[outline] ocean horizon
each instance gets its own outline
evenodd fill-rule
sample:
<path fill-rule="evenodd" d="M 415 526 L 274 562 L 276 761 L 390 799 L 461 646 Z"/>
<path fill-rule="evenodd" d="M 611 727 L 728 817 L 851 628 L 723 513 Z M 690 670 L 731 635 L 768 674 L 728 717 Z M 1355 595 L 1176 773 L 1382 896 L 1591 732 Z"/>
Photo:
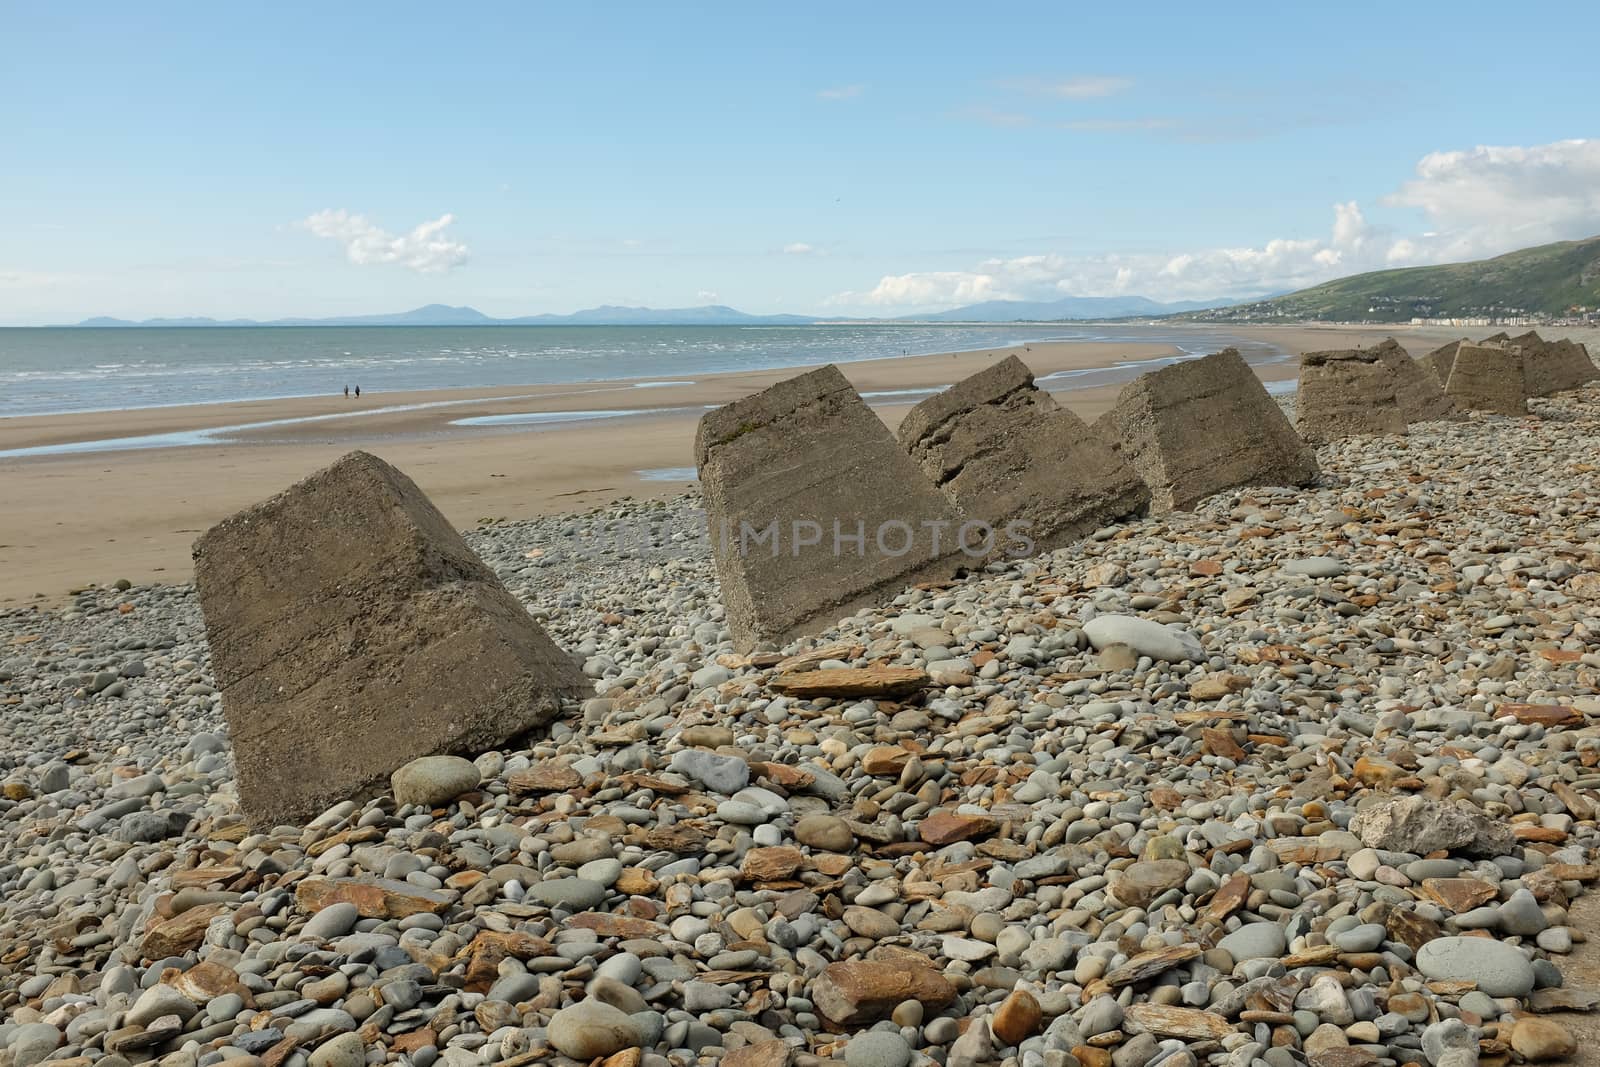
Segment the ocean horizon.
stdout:
<path fill-rule="evenodd" d="M 358 386 L 368 395 L 418 390 L 500 387 L 657 378 L 677 383 L 712 374 L 1010 347 L 1046 342 L 1160 343 L 1176 345 L 1187 357 L 1237 344 L 1254 361 L 1281 354 L 1275 346 L 1218 330 L 1179 326 L 1068 324 L 949 325 L 615 326 L 256 326 L 99 328 L 23 327 L 0 330 L 0 418 L 331 395 Z"/>

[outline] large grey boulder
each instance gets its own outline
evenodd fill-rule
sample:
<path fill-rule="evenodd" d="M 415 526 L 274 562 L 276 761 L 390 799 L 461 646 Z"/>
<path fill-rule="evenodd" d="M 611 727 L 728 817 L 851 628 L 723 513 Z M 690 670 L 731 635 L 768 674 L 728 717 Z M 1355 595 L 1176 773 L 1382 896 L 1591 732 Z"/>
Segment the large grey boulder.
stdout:
<path fill-rule="evenodd" d="M 1512 416 L 1525 415 L 1528 411 L 1522 349 L 1512 345 L 1498 346 L 1461 344 L 1456 351 L 1445 388 L 1448 395 L 1459 407 Z"/>
<path fill-rule="evenodd" d="M 258 827 L 302 822 L 339 800 L 381 789 L 394 771 L 420 755 L 479 752 L 548 721 L 589 688 L 575 664 L 558 648 L 410 479 L 374 455 L 355 451 L 287 490 L 216 525 L 194 544 L 197 589 L 206 623 L 214 671 L 233 742 L 241 808 Z"/>
<path fill-rule="evenodd" d="M 1302 438 L 1315 445 L 1350 437 L 1406 433 L 1407 422 L 1399 406 L 1397 395 L 1398 380 L 1392 368 L 1374 349 L 1308 352 L 1301 356 L 1296 411 L 1296 427 Z"/>
<path fill-rule="evenodd" d="M 1406 852 L 1424 856 L 1435 851 L 1455 851 L 1480 858 L 1492 858 L 1512 854 L 1517 844 L 1510 824 L 1492 818 L 1479 811 L 1418 796 L 1410 796 L 1367 807 L 1358 812 L 1350 824 L 1350 829 L 1366 846 L 1384 851 Z"/>
<path fill-rule="evenodd" d="M 1093 425 L 1096 432 L 1116 446 L 1150 488 L 1153 513 L 1191 509 L 1205 498 L 1231 488 L 1256 485 L 1294 486 L 1312 483 L 1320 474 L 1314 452 L 1304 443 L 1237 350 L 1231 348 L 1200 359 L 1180 362 L 1146 374 L 1124 387 L 1115 406 Z"/>
<path fill-rule="evenodd" d="M 831 365 L 779 383 L 755 395 L 706 413 L 697 428 L 696 457 L 709 522 L 712 547 L 729 628 L 736 645 L 746 651 L 765 641 L 780 643 L 804 631 L 820 628 L 915 581 L 945 579 L 974 559 L 959 551 L 962 516 L 901 448 L 836 367 Z"/>
<path fill-rule="evenodd" d="M 1000 531 L 1016 522 L 1040 552 L 1063 546 L 1115 520 L 1143 510 L 1150 492 L 1130 465 L 1080 419 L 1035 385 L 1032 373 L 1020 359 L 1012 355 L 915 406 L 898 427 L 900 444 L 965 517 L 984 521 Z M 997 538 L 996 556 L 1009 548 Z"/>
<path fill-rule="evenodd" d="M 1459 414 L 1454 404 L 1444 392 L 1442 381 L 1435 380 L 1421 362 L 1411 358 L 1407 351 L 1391 337 L 1372 349 L 1394 373 L 1396 400 L 1402 415 L 1408 424 L 1457 418 Z"/>

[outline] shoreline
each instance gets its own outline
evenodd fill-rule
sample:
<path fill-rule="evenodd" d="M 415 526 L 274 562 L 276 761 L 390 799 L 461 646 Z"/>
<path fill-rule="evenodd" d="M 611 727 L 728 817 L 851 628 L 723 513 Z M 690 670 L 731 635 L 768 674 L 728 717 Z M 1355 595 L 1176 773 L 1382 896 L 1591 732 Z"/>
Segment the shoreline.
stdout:
<path fill-rule="evenodd" d="M 188 582 L 192 540 L 218 520 L 273 494 L 356 447 L 376 452 L 411 476 L 459 529 L 489 519 L 520 519 L 587 508 L 621 499 L 676 495 L 687 483 L 671 475 L 693 467 L 692 443 L 697 420 L 705 408 L 731 402 L 805 370 L 808 365 L 677 379 L 661 374 L 649 378 L 537 386 L 422 391 L 362 396 L 363 410 L 351 411 L 343 396 L 145 408 L 92 414 L 19 416 L 0 420 L 0 451 L 166 434 L 202 436 L 194 447 L 135 447 L 0 458 L 0 494 L 7 502 L 7 520 L 0 536 L 0 607 L 58 602 L 72 589 L 94 582 Z M 916 401 L 1011 353 L 1019 355 L 1062 404 L 1089 422 L 1112 404 L 1124 381 L 1184 353 L 1171 344 L 1101 342 L 1042 342 L 1002 349 L 854 361 L 840 367 L 891 429 Z M 1337 327 L 1216 329 L 1288 353 L 1374 343 L 1394 334 L 1417 356 L 1432 347 L 1421 331 Z M 459 426 L 456 420 L 543 414 L 554 419 L 530 426 Z M 1256 366 L 1264 381 L 1281 383 L 1298 375 L 1293 358 Z M 622 410 L 627 416 L 593 417 L 593 412 Z"/>

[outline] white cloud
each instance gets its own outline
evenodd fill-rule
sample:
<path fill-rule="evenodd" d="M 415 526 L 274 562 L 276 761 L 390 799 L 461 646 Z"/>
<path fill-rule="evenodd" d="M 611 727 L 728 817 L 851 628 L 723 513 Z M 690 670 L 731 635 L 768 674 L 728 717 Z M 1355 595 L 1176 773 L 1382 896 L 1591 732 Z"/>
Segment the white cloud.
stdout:
<path fill-rule="evenodd" d="M 878 307 L 948 307 L 987 300 L 1011 298 L 1011 294 L 996 287 L 996 278 L 983 273 L 942 271 L 938 272 L 917 272 L 882 277 L 874 289 L 866 293 L 842 293 L 830 299 L 829 303 Z"/>
<path fill-rule="evenodd" d="M 782 250 L 784 254 L 789 255 L 801 256 L 818 254 L 819 250 L 811 244 L 800 242 L 794 242 L 784 246 Z"/>
<path fill-rule="evenodd" d="M 41 289 L 65 286 L 85 280 L 85 276 L 75 274 L 6 269 L 0 269 L 0 288 L 27 289 Z"/>
<path fill-rule="evenodd" d="M 708 290 L 699 290 L 697 293 L 697 299 L 703 304 L 714 304 L 719 302 L 719 292 Z"/>
<path fill-rule="evenodd" d="M 859 84 L 848 85 L 826 88 L 818 91 L 817 95 L 820 99 L 832 101 L 841 101 L 855 98 L 860 96 L 866 91 L 866 86 Z"/>
<path fill-rule="evenodd" d="M 1223 297 L 1248 297 L 1301 288 L 1346 275 L 1387 268 L 1486 257 L 1535 244 L 1600 235 L 1600 141 L 1577 140 L 1527 147 L 1481 147 L 1468 151 L 1431 153 L 1418 163 L 1415 177 L 1380 202 L 1386 206 L 1421 210 L 1428 227 L 1406 235 L 1370 222 L 1358 201 L 1335 202 L 1327 236 L 1274 238 L 1260 245 L 1117 255 L 1046 253 L 979 262 L 971 271 L 914 272 L 885 276 L 871 291 L 838 293 L 830 304 L 925 311 L 990 299 L 1048 299 L 1065 295 L 1138 294 L 1161 300 L 1207 300 Z"/>
<path fill-rule="evenodd" d="M 1420 209 L 1427 215 L 1435 231 L 1419 240 L 1417 247 L 1446 258 L 1491 255 L 1529 245 L 1600 234 L 1600 140 L 1565 140 L 1537 146 L 1479 146 L 1467 151 L 1429 153 L 1417 165 L 1414 177 L 1383 202 L 1390 205 Z"/>
<path fill-rule="evenodd" d="M 1020 89 L 1031 93 L 1068 99 L 1090 99 L 1111 96 L 1125 91 L 1133 87 L 1134 81 L 1128 77 L 1100 75 L 1080 75 L 1058 80 L 1030 79 L 1005 83 L 1007 87 Z"/>
<path fill-rule="evenodd" d="M 358 265 L 383 264 L 401 265 L 423 273 L 443 272 L 466 262 L 469 252 L 465 244 L 451 238 L 446 232 L 455 217 L 448 213 L 434 220 L 420 224 L 406 234 L 396 235 L 382 229 L 363 216 L 339 209 L 321 211 L 302 220 L 300 224 L 317 237 L 332 239 L 344 245 L 348 261 Z"/>

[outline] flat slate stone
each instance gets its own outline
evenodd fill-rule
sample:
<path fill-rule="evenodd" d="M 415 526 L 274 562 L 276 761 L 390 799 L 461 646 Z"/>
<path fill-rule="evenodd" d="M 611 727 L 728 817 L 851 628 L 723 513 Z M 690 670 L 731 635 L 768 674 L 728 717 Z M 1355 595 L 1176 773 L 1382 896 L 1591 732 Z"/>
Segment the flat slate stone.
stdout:
<path fill-rule="evenodd" d="M 1048 551 L 1076 541 L 1100 527 L 1146 508 L 1150 493 L 1131 466 L 1077 416 L 1035 385 L 1031 370 L 1017 357 L 1012 355 L 915 406 L 899 425 L 897 437 L 910 456 L 966 517 L 984 521 L 1000 533 L 992 556 L 1022 555 L 1022 542 L 1002 534 L 1012 523 L 1035 551 Z"/>
<path fill-rule="evenodd" d="M 1124 387 L 1114 408 L 1094 423 L 1094 430 L 1117 448 L 1150 487 L 1153 513 L 1190 509 L 1211 495 L 1242 486 L 1296 486 L 1310 484 L 1319 474 L 1316 458 L 1235 348 L 1199 359 L 1183 361 L 1146 374 Z"/>
<path fill-rule="evenodd" d="M 393 771 L 420 755 L 480 752 L 548 721 L 589 688 L 574 662 L 558 648 L 410 479 L 370 453 L 353 452 L 275 497 L 224 520 L 195 543 L 196 585 L 207 628 L 213 667 L 232 736 L 241 808 L 260 827 L 303 822 L 341 800 L 382 789 Z"/>
<path fill-rule="evenodd" d="M 779 383 L 757 394 L 705 414 L 697 429 L 696 456 L 728 627 L 739 650 L 747 652 L 763 641 L 780 642 L 831 623 L 914 582 L 951 578 L 962 565 L 979 562 L 961 555 L 956 543 L 962 517 L 920 470 L 837 368 L 831 365 Z"/>

